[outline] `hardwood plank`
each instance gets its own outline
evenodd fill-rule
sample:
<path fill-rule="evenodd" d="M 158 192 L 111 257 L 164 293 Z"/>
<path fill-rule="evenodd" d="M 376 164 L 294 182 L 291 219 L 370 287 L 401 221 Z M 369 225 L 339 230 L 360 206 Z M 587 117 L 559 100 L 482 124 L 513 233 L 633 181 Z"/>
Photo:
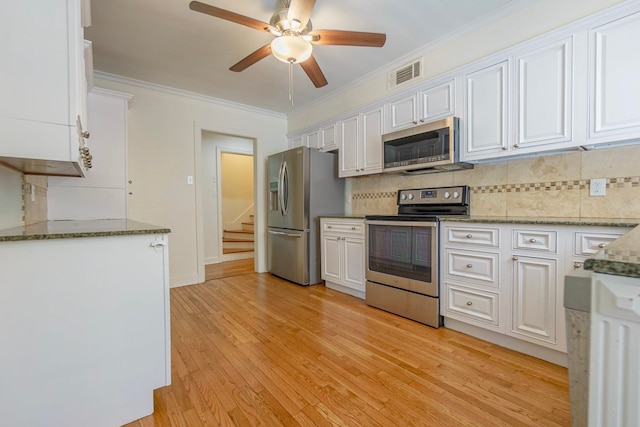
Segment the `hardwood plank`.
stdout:
<path fill-rule="evenodd" d="M 434 329 L 365 305 L 362 300 L 319 286 L 302 287 L 267 274 L 258 274 L 237 268 L 227 270 L 243 273 L 171 290 L 172 340 L 172 385 L 155 391 L 155 414 L 128 425 L 137 427 L 226 425 L 313 426 L 374 426 L 409 425 L 432 426 L 570 426 L 567 369 L 444 328 Z"/>

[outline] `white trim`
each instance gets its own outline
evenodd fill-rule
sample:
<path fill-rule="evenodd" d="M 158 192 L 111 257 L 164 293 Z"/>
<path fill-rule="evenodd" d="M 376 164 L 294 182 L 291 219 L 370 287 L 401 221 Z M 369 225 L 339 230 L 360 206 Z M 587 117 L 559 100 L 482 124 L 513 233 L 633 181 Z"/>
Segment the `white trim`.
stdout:
<path fill-rule="evenodd" d="M 99 71 L 94 71 L 94 76 L 101 79 L 157 91 L 216 104 L 227 107 L 239 109 L 273 117 L 286 119 L 287 115 L 281 113 L 252 106 L 209 96 L 188 91 L 139 80 Z"/>
<path fill-rule="evenodd" d="M 199 281 L 196 276 L 180 276 L 178 277 L 171 277 L 170 280 L 170 288 L 172 288 L 184 286 L 191 285 L 203 282 L 205 280 Z"/>

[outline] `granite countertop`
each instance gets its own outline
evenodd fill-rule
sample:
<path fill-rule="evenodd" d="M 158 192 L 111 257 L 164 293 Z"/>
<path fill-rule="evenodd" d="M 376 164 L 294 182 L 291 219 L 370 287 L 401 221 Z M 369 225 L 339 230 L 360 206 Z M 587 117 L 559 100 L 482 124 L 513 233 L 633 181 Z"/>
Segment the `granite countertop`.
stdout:
<path fill-rule="evenodd" d="M 345 215 L 322 215 L 318 218 L 340 219 L 365 219 L 365 215 L 349 215 L 343 214 Z"/>
<path fill-rule="evenodd" d="M 640 225 L 640 218 L 629 219 L 607 218 L 585 218 L 581 217 L 575 218 L 531 217 L 479 217 L 473 215 L 465 218 L 460 216 L 446 217 L 440 217 L 441 221 L 460 222 L 487 223 L 531 224 L 565 225 L 588 226 L 632 227 Z"/>
<path fill-rule="evenodd" d="M 585 261 L 584 268 L 599 273 L 609 274 L 640 278 L 640 227 L 636 227 L 610 244 L 592 258 Z"/>
<path fill-rule="evenodd" d="M 131 220 L 75 220 L 71 221 L 49 221 L 37 223 L 32 225 L 2 230 L 0 230 L 0 242 L 31 240 L 43 240 L 73 238 L 96 237 L 125 235 L 158 234 L 170 233 L 170 229 L 164 227 L 160 227 Z"/>

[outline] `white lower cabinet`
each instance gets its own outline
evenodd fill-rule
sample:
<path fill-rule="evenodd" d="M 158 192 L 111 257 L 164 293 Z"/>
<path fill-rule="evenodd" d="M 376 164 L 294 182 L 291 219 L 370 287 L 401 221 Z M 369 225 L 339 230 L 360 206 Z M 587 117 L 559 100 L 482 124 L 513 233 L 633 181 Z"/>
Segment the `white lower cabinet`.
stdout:
<path fill-rule="evenodd" d="M 171 383 L 171 370 L 167 234 L 145 234 L 6 242 L 0 242 L 0 258 L 3 262 L 0 290 L 0 379 L 0 411 L 3 425 L 18 426 L 112 427 L 122 425 L 150 414 L 154 411 L 153 390 Z"/>
<path fill-rule="evenodd" d="M 364 273 L 365 263 L 365 232 L 364 219 L 350 218 L 321 218 L 320 222 L 321 232 L 321 275 L 327 287 L 336 290 L 361 298 L 365 296 L 365 277 Z"/>
<path fill-rule="evenodd" d="M 441 257 L 442 267 L 441 311 L 445 319 L 445 327 L 448 319 L 481 328 L 470 330 L 483 338 L 496 338 L 483 335 L 477 331 L 489 330 L 519 342 L 529 342 L 521 347 L 514 344 L 513 348 L 544 358 L 534 348 L 544 347 L 560 353 L 566 353 L 566 333 L 563 296 L 564 292 L 564 276 L 573 270 L 581 267 L 585 259 L 592 256 L 630 229 L 623 227 L 576 226 L 514 224 L 502 223 L 490 224 L 455 222 L 441 222 Z M 502 345 L 510 344 L 503 340 L 495 339 Z"/>

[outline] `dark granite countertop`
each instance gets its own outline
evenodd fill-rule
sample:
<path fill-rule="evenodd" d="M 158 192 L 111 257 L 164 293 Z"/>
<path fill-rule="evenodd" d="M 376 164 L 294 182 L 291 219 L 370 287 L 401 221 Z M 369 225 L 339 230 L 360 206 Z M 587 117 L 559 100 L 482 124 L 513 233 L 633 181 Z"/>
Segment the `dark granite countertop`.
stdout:
<path fill-rule="evenodd" d="M 609 274 L 640 278 L 640 227 L 636 227 L 610 244 L 592 258 L 585 261 L 584 268 L 599 273 Z"/>
<path fill-rule="evenodd" d="M 32 240 L 43 240 L 73 238 L 98 237 L 125 235 L 156 234 L 170 233 L 170 229 L 164 227 L 160 227 L 131 220 L 76 220 L 72 221 L 48 221 L 22 227 L 0 230 L 0 242 Z"/>
<path fill-rule="evenodd" d="M 457 217 L 440 217 L 441 221 L 461 222 L 482 223 L 497 223 L 520 224 L 537 224 L 560 225 L 591 226 L 630 227 L 634 227 L 640 225 L 640 219 L 636 218 L 632 219 L 604 218 L 584 218 L 580 217 L 576 218 L 531 217 L 478 217 L 473 215 L 467 218 Z"/>

